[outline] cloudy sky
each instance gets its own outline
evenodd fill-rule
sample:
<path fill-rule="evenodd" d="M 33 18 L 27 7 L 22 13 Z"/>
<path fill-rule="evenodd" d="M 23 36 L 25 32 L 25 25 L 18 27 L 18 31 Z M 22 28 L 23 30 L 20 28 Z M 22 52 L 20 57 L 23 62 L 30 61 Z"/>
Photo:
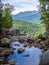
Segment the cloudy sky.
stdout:
<path fill-rule="evenodd" d="M 18 13 L 21 12 L 27 11 L 31 11 L 35 10 L 38 11 L 38 7 L 39 3 L 38 0 L 3 0 L 4 3 L 6 3 L 6 2 L 13 6 L 14 6 L 14 11 L 12 13 L 13 15 Z"/>

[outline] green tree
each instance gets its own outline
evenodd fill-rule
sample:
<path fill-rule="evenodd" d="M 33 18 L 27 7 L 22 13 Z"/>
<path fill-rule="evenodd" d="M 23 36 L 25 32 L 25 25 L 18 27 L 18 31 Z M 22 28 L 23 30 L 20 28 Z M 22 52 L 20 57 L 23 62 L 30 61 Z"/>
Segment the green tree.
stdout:
<path fill-rule="evenodd" d="M 10 13 L 10 9 L 8 8 L 6 8 L 4 12 L 4 27 L 9 28 L 13 27 L 12 26 L 12 20 L 13 22 L 12 17 Z"/>
<path fill-rule="evenodd" d="M 11 7 L 8 3 L 6 4 L 5 5 L 4 16 L 4 27 L 9 28 L 13 27 L 12 26 L 12 20 L 13 22 L 12 18 L 11 13 L 13 9 L 12 5 Z"/>
<path fill-rule="evenodd" d="M 0 1 L 0 28 L 3 27 L 7 28 L 11 28 L 12 26 L 12 20 L 13 22 L 12 18 L 11 13 L 13 9 L 13 7 L 8 4 L 9 3 L 5 4 L 5 7 L 4 5 L 1 1 L 1 0 Z M 3 7 L 4 7 L 4 8 L 3 9 Z"/>
<path fill-rule="evenodd" d="M 42 22 L 45 24 L 46 28 L 46 34 L 48 32 L 49 28 L 49 0 L 38 0 L 40 1 L 40 5 L 41 17 Z M 49 34 L 48 33 L 48 35 L 49 35 Z"/>

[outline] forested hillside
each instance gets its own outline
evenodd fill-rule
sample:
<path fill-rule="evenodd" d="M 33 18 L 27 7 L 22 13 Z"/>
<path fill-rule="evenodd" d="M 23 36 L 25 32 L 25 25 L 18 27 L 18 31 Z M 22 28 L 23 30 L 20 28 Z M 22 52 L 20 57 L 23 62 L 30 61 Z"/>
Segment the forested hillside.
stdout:
<path fill-rule="evenodd" d="M 20 30 L 21 34 L 23 34 L 29 36 L 36 36 L 44 33 L 45 31 L 45 29 L 44 24 L 31 23 L 23 21 L 18 20 L 13 22 L 13 27 L 18 28 Z"/>

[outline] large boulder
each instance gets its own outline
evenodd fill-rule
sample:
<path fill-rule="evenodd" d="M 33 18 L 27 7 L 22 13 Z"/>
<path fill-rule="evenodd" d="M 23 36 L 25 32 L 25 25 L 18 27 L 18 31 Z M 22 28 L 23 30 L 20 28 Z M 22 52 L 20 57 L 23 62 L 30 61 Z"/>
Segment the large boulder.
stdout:
<path fill-rule="evenodd" d="M 19 36 L 20 34 L 20 33 L 19 29 L 14 28 L 10 28 L 12 29 L 9 29 L 9 33 L 14 36 Z"/>
<path fill-rule="evenodd" d="M 5 37 L 1 39 L 1 43 L 0 46 L 10 47 L 10 44 L 11 40 Z"/>
<path fill-rule="evenodd" d="M 49 65 L 49 50 L 48 50 L 44 53 L 43 54 L 41 58 L 40 65 Z"/>
<path fill-rule="evenodd" d="M 9 44 L 10 43 L 10 39 L 6 38 L 2 38 L 1 41 L 2 44 Z"/>

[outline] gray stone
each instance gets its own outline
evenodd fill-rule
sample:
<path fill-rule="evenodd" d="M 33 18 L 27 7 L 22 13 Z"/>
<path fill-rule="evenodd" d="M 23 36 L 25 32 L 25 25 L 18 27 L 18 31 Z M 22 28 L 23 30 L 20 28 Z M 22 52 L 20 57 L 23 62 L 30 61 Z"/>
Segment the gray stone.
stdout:
<path fill-rule="evenodd" d="M 20 35 L 19 29 L 13 28 L 12 27 L 9 31 L 10 34 L 14 36 L 16 36 Z"/>
<path fill-rule="evenodd" d="M 43 54 L 41 58 L 40 65 L 49 65 L 49 50 L 48 50 L 44 53 Z"/>

